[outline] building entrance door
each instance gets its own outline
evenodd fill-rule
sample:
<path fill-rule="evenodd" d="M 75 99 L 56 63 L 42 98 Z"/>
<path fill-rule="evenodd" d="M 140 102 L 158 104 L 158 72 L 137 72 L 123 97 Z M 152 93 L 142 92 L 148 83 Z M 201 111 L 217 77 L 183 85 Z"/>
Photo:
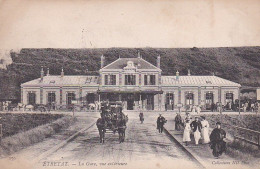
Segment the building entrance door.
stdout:
<path fill-rule="evenodd" d="M 127 110 L 133 110 L 134 108 L 134 95 L 132 94 L 128 94 L 127 97 Z"/>
<path fill-rule="evenodd" d="M 154 95 L 147 95 L 147 110 L 154 110 Z"/>

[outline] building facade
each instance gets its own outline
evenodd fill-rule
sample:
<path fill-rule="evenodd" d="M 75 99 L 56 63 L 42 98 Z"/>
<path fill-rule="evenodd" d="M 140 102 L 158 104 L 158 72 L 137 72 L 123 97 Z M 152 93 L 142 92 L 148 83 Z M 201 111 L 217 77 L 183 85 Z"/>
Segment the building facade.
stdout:
<path fill-rule="evenodd" d="M 21 84 L 21 99 L 23 104 L 43 104 L 54 103 L 58 107 L 65 107 L 69 105 L 74 104 L 81 106 L 92 104 L 96 105 L 103 101 L 122 101 L 124 109 L 131 110 L 172 110 L 187 107 L 192 107 L 193 105 L 200 106 L 204 109 L 210 109 L 212 103 L 220 103 L 223 105 L 230 105 L 238 99 L 240 84 L 215 76 L 194 76 L 190 74 L 183 76 L 176 72 L 176 76 L 163 76 L 160 67 L 160 56 L 157 57 L 157 64 L 156 66 L 148 62 L 139 56 L 136 58 L 120 58 L 104 67 L 104 56 L 101 56 L 101 67 L 99 71 L 99 76 L 72 76 L 64 75 L 63 69 L 60 75 L 50 75 L 48 70 L 45 76 L 42 68 L 41 73 L 41 77 L 37 79 Z"/>

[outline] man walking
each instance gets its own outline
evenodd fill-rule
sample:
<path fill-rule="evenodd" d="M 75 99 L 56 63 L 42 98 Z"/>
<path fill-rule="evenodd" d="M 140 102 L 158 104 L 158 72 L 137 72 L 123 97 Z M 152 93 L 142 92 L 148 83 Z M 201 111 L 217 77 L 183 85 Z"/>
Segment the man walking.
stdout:
<path fill-rule="evenodd" d="M 159 113 L 159 117 L 157 119 L 157 128 L 159 131 L 159 133 L 162 133 L 164 124 L 168 121 L 160 114 Z"/>
<path fill-rule="evenodd" d="M 191 128 L 194 134 L 195 144 L 198 145 L 199 140 L 201 137 L 201 128 L 202 128 L 201 124 L 198 119 L 198 117 L 195 117 L 195 119 L 190 125 Z"/>
<path fill-rule="evenodd" d="M 218 122 L 216 123 L 216 127 L 212 132 L 210 136 L 210 141 L 211 149 L 213 150 L 213 154 L 217 159 L 221 154 L 222 156 L 222 153 L 226 151 L 226 141 L 225 143 L 224 139 L 226 136 L 226 132 L 222 129 L 221 128 L 221 124 L 222 123 Z"/>

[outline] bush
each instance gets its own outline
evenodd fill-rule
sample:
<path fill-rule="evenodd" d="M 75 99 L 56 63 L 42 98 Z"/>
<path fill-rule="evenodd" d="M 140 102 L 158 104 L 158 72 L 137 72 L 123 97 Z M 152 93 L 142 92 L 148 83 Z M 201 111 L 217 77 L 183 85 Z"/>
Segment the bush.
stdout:
<path fill-rule="evenodd" d="M 59 119 L 51 123 L 39 126 L 30 130 L 16 134 L 12 136 L 4 138 L 1 143 L 0 148 L 0 155 L 3 156 L 9 155 L 23 148 L 42 141 L 46 138 L 58 132 L 62 129 L 66 128 L 75 122 L 75 118 L 69 116 L 65 116 L 65 117 Z"/>

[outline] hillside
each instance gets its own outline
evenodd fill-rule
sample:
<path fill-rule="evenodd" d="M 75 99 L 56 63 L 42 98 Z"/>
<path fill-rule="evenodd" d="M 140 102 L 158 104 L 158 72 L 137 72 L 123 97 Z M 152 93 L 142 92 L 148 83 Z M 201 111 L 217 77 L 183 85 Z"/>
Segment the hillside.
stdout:
<path fill-rule="evenodd" d="M 7 69 L 0 69 L 0 99 L 20 99 L 20 84 L 39 77 L 40 75 L 40 67 L 44 65 L 45 71 L 48 66 L 51 74 L 60 74 L 61 67 L 64 67 L 65 74 L 70 75 L 97 75 L 100 67 L 100 56 L 103 54 L 106 58 L 106 65 L 120 57 L 137 57 L 138 50 L 144 59 L 156 65 L 156 58 L 159 54 L 161 57 L 161 68 L 163 72 L 163 75 L 175 75 L 176 70 L 180 71 L 180 75 L 186 75 L 189 68 L 192 75 L 209 75 L 214 72 L 216 75 L 239 83 L 244 86 L 260 86 L 260 47 L 229 47 L 227 48 L 173 48 L 169 49 L 163 48 L 118 48 L 96 49 L 53 49 L 49 48 L 45 49 L 22 49 L 19 53 L 15 52 L 11 53 L 13 63 L 7 66 Z"/>

